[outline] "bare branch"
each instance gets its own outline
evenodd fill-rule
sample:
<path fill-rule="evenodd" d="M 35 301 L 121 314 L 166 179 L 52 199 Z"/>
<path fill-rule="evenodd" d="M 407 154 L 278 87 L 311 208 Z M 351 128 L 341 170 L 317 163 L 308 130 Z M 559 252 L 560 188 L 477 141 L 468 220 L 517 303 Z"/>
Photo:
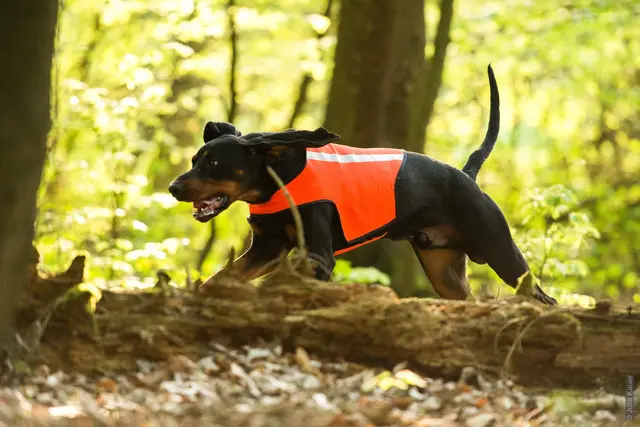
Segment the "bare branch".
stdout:
<path fill-rule="evenodd" d="M 293 128 L 296 120 L 301 113 L 307 100 L 308 89 L 313 79 L 311 72 L 306 71 L 302 76 L 298 88 L 298 95 L 288 123 L 288 128 Z M 327 5 L 323 14 L 326 18 L 330 19 L 333 2 L 333 0 L 328 0 Z M 326 35 L 331 27 L 331 23 L 325 31 L 316 33 L 316 39 L 319 41 Z"/>
<path fill-rule="evenodd" d="M 237 114 L 238 103 L 237 100 L 237 75 L 238 53 L 238 38 L 237 29 L 235 21 L 235 0 L 228 0 L 226 8 L 228 20 L 230 50 L 229 91 L 230 102 L 229 104 L 227 122 L 233 123 Z"/>

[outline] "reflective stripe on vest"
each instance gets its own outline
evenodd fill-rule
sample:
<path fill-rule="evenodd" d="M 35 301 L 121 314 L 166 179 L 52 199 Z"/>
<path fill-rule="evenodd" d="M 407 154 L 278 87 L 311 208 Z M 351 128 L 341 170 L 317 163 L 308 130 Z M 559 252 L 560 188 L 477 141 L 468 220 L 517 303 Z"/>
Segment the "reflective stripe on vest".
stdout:
<path fill-rule="evenodd" d="M 335 144 L 329 144 L 323 147 L 307 149 L 307 164 L 300 174 L 285 186 L 298 206 L 320 201 L 332 201 L 337 208 L 343 232 L 348 244 L 388 224 L 396 218 L 395 184 L 398 173 L 405 157 L 405 151 L 394 149 L 364 149 Z M 261 204 L 249 204 L 251 215 L 273 214 L 290 208 L 282 189 L 279 189 L 268 202 Z M 339 253 L 348 251 L 342 249 Z"/>

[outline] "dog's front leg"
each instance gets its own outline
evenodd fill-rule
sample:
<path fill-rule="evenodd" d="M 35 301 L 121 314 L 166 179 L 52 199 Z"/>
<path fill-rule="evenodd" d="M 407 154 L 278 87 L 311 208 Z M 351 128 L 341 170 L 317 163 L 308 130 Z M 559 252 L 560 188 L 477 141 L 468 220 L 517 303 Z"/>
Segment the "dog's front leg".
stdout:
<path fill-rule="evenodd" d="M 283 239 L 267 237 L 259 235 L 254 232 L 252 238 L 251 244 L 249 249 L 232 263 L 231 269 L 241 276 L 245 280 L 251 280 L 273 272 L 277 266 L 277 260 L 283 251 L 290 251 L 291 245 Z M 214 279 L 216 275 L 214 275 L 205 282 L 204 286 Z"/>
<path fill-rule="evenodd" d="M 330 205 L 323 205 L 314 206 L 303 218 L 303 228 L 309 256 L 317 265 L 315 267 L 315 278 L 318 280 L 329 281 L 336 263 L 334 255 L 331 228 L 332 211 Z"/>
<path fill-rule="evenodd" d="M 329 281 L 331 277 L 333 269 L 336 263 L 333 254 L 323 255 L 318 254 L 319 251 L 311 252 L 311 248 L 308 257 L 316 263 L 315 267 L 315 271 L 314 275 L 315 279 L 325 281 Z"/>

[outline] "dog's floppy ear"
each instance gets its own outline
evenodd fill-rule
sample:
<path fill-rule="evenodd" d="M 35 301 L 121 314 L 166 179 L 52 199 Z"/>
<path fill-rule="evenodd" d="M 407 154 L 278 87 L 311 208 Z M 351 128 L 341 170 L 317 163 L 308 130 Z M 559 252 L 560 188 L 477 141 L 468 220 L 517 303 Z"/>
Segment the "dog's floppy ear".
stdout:
<path fill-rule="evenodd" d="M 313 148 L 321 147 L 335 141 L 340 139 L 339 135 L 332 133 L 321 127 L 313 131 L 288 129 L 288 130 L 281 132 L 250 133 L 240 138 L 240 142 L 257 150 L 264 151 L 274 154 L 279 154 L 286 150 L 298 147 Z"/>
<path fill-rule="evenodd" d="M 214 122 L 208 121 L 205 126 L 203 135 L 204 143 L 206 143 L 219 137 L 227 134 L 234 135 L 239 137 L 243 134 L 233 125 L 229 123 L 225 122 Z"/>

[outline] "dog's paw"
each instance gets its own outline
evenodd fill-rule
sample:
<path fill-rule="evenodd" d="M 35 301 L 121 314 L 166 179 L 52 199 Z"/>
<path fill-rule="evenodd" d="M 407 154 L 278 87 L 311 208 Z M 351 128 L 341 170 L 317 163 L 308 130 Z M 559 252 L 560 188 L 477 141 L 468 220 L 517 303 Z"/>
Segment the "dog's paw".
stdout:
<path fill-rule="evenodd" d="M 529 270 L 518 279 L 518 284 L 516 288 L 516 295 L 524 296 L 533 298 L 547 305 L 557 305 L 557 300 L 545 293 L 537 283 L 536 279 Z"/>
<path fill-rule="evenodd" d="M 535 285 L 535 298 L 545 304 L 550 305 L 556 305 L 558 304 L 556 299 L 548 295 L 537 285 Z"/>

